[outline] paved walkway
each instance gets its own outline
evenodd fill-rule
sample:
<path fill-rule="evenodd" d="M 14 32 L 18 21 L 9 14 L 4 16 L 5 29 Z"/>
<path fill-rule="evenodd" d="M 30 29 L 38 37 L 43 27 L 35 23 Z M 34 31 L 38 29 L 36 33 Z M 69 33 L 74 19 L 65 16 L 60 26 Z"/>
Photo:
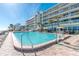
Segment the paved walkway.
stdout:
<path fill-rule="evenodd" d="M 69 56 L 74 55 L 75 56 L 79 56 L 79 52 L 75 50 L 69 48 L 61 45 L 60 45 L 57 44 L 53 45 L 50 47 L 41 51 L 36 52 L 37 55 L 40 56 L 56 56 L 54 55 L 61 56 Z M 11 34 L 10 32 L 3 44 L 1 48 L 0 49 L 0 56 L 23 56 L 23 54 L 22 53 L 17 51 L 18 50 L 15 50 L 12 43 L 13 43 L 12 40 Z M 25 53 L 26 56 L 34 56 L 34 53 Z M 79 38 L 79 36 L 76 37 Z"/>
<path fill-rule="evenodd" d="M 23 54 L 22 53 L 15 50 L 12 43 L 13 43 L 12 40 L 11 34 L 10 32 L 3 44 L 1 48 L 0 49 L 0 56 L 22 56 Z M 28 54 L 30 53 L 24 54 L 26 55 L 33 55 L 33 53 Z"/>
<path fill-rule="evenodd" d="M 54 55 L 59 56 L 79 56 L 79 48 L 78 46 L 78 50 L 73 49 L 63 45 L 60 45 L 61 41 L 59 44 L 52 45 L 52 46 L 44 50 L 37 53 L 37 55 L 41 55 L 39 56 L 43 55 L 47 56 L 45 55 L 50 56 Z M 79 35 L 75 35 L 71 37 L 66 40 L 63 41 L 66 42 L 67 42 L 73 45 L 79 45 Z"/>

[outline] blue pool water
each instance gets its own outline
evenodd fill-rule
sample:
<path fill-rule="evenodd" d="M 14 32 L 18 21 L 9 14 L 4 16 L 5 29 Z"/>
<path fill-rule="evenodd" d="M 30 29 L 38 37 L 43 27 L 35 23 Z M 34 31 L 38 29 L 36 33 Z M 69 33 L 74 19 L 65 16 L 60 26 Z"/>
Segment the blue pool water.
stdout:
<path fill-rule="evenodd" d="M 21 41 L 21 34 L 22 36 L 22 44 L 25 45 L 29 45 L 34 44 L 35 45 L 47 42 L 51 40 L 57 39 L 55 38 L 57 37 L 56 34 L 48 33 L 35 32 L 14 32 L 15 37 L 19 39 L 17 39 L 20 43 Z"/>

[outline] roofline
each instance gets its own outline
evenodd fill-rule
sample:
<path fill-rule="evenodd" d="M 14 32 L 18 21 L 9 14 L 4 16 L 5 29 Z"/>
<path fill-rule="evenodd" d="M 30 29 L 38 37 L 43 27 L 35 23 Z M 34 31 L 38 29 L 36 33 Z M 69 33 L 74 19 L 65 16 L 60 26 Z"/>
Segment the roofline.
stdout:
<path fill-rule="evenodd" d="M 27 20 L 26 21 L 26 22 L 30 20 L 35 17 L 35 15 L 31 17 Z"/>
<path fill-rule="evenodd" d="M 54 8 L 60 4 L 62 3 L 58 3 L 52 7 L 48 8 L 49 9 L 42 11 L 45 12 L 53 8 Z"/>
<path fill-rule="evenodd" d="M 43 11 L 43 13 L 51 9 L 52 8 L 53 8 L 60 4 L 61 3 L 58 3 L 52 7 L 48 8 L 47 10 Z M 35 17 L 35 15 L 31 17 L 27 20 L 26 21 L 26 22 L 30 20 Z M 37 14 L 36 13 L 36 15 L 37 15 Z"/>

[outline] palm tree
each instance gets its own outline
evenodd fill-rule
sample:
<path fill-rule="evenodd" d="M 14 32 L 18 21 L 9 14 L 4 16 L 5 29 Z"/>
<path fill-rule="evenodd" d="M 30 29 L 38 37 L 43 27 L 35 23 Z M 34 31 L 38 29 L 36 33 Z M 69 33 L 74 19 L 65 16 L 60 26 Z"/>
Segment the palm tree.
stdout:
<path fill-rule="evenodd" d="M 14 27 L 14 26 L 15 25 L 11 24 L 8 26 L 9 30 L 13 31 Z"/>
<path fill-rule="evenodd" d="M 25 26 L 23 25 L 20 27 L 21 31 L 25 31 Z"/>
<path fill-rule="evenodd" d="M 20 30 L 21 24 L 20 23 L 16 23 L 15 25 L 15 29 L 16 31 L 20 31 L 21 29 Z"/>

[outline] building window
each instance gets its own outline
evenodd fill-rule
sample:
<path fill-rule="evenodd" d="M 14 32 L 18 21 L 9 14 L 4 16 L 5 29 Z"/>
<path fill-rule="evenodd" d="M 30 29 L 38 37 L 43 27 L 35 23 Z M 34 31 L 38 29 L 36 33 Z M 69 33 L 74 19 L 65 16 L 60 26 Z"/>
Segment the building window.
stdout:
<path fill-rule="evenodd" d="M 73 5 L 72 4 L 70 8 L 73 9 L 79 7 L 79 3 Z"/>
<path fill-rule="evenodd" d="M 70 20 L 74 21 L 72 22 L 79 22 L 79 18 L 75 18 Z"/>

